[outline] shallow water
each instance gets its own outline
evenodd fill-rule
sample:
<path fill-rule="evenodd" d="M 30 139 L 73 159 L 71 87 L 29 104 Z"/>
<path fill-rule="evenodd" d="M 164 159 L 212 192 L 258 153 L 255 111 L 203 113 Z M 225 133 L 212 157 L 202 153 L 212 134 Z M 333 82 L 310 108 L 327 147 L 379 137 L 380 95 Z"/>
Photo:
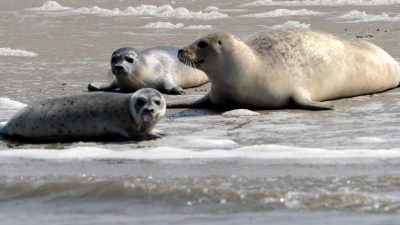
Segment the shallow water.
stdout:
<path fill-rule="evenodd" d="M 399 138 L 400 89 L 379 94 L 335 101 L 336 111 L 313 112 L 300 110 L 281 110 L 261 111 L 259 116 L 243 111 L 225 113 L 203 110 L 169 110 L 166 117 L 156 127 L 167 135 L 158 140 L 139 142 L 49 144 L 35 145 L 17 143 L 0 140 L 0 218 L 3 224 L 178 224 L 379 224 L 398 224 L 400 212 L 400 155 Z M 140 49 L 158 45 L 184 46 L 202 35 L 219 30 L 231 32 L 242 38 L 261 29 L 295 28 L 318 29 L 351 38 L 361 37 L 382 47 L 395 57 L 400 57 L 399 30 L 398 26 L 400 2 L 395 0 L 347 1 L 312 0 L 302 1 L 251 0 L 241 1 L 173 1 L 168 3 L 155 0 L 137 2 L 104 0 L 90 1 L 60 0 L 56 2 L 12 0 L 0 2 L 1 37 L 0 46 L 0 122 L 5 122 L 25 104 L 35 99 L 84 92 L 89 81 L 108 81 L 107 73 L 109 57 L 115 48 L 130 46 Z"/>

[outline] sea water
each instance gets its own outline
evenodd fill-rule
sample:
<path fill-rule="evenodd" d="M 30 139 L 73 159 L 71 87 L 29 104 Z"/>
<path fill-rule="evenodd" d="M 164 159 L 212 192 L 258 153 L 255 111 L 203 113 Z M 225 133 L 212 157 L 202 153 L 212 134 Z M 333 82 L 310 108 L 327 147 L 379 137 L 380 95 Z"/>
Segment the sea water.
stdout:
<path fill-rule="evenodd" d="M 275 110 L 253 112 L 243 109 L 223 113 L 209 110 L 168 110 L 166 117 L 156 126 L 167 135 L 157 140 L 108 143 L 81 142 L 62 144 L 24 144 L 0 139 L 0 224 L 267 224 L 398 224 L 400 213 L 400 127 L 400 91 L 394 90 L 384 93 L 334 101 L 337 109 L 333 111 Z M 117 48 L 128 46 L 142 49 L 159 45 L 186 46 L 200 36 L 213 32 L 224 30 L 243 38 L 262 29 L 317 29 L 347 38 L 358 38 L 376 43 L 395 57 L 400 57 L 399 30 L 397 24 L 400 19 L 400 0 L 304 0 L 294 1 L 260 0 L 230 1 L 188 0 L 163 1 L 153 0 L 138 1 L 86 0 L 82 1 L 8 0 L 0 2 L 0 78 L 0 126 L 31 101 L 51 97 L 84 92 L 88 83 L 92 81 L 109 82 L 108 72 L 110 54 Z M 204 93 L 184 97 L 198 98 Z"/>

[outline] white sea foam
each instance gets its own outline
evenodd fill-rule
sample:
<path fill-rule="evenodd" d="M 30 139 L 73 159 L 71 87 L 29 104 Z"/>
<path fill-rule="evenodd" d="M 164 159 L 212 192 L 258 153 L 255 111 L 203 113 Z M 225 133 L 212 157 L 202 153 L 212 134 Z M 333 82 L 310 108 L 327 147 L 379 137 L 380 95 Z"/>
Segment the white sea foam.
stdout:
<path fill-rule="evenodd" d="M 279 29 L 309 29 L 311 24 L 301 23 L 297 21 L 288 21 L 283 24 L 279 25 L 275 25 L 269 28 L 272 29 L 276 30 Z"/>
<path fill-rule="evenodd" d="M 334 19 L 338 19 L 349 20 L 349 22 L 366 22 L 381 21 L 392 22 L 396 22 L 400 21 L 400 14 L 394 15 L 396 16 L 391 16 L 385 13 L 379 14 L 368 14 L 364 11 L 353 10 L 348 12 L 341 16 L 333 18 Z"/>
<path fill-rule="evenodd" d="M 26 104 L 16 101 L 12 100 L 8 98 L 0 97 L 0 109 L 20 109 L 26 106 Z"/>
<path fill-rule="evenodd" d="M 206 29 L 212 29 L 212 26 L 210 25 L 191 25 L 184 28 L 185 29 L 197 30 Z"/>
<path fill-rule="evenodd" d="M 143 28 L 161 29 L 172 29 L 183 28 L 184 26 L 184 24 L 183 23 L 179 23 L 175 24 L 168 22 L 152 22 L 154 23 L 150 23 L 143 26 Z"/>
<path fill-rule="evenodd" d="M 313 0 L 291 1 L 287 1 L 265 0 L 257 0 L 247 3 L 241 5 L 244 6 L 342 6 L 346 5 L 365 6 L 390 5 L 400 4 L 400 0 Z"/>
<path fill-rule="evenodd" d="M 43 4 L 43 5 L 39 7 L 32 8 L 29 10 L 38 11 L 56 11 L 69 10 L 73 8 L 69 7 L 65 7 L 59 4 L 58 2 L 54 1 L 48 1 Z"/>
<path fill-rule="evenodd" d="M 179 23 L 175 24 L 168 22 L 152 22 L 154 23 L 149 23 L 143 26 L 143 28 L 160 29 L 199 29 L 210 29 L 213 27 L 210 25 L 193 25 L 185 27 L 186 26 L 182 23 Z"/>
<path fill-rule="evenodd" d="M 0 48 L 0 56 L 7 56 L 24 57 L 34 57 L 38 56 L 38 54 L 34 52 L 23 50 L 18 49 L 4 48 Z"/>
<path fill-rule="evenodd" d="M 190 148 L 194 147 L 197 149 L 216 149 L 214 148 L 220 149 L 224 149 L 238 147 L 239 145 L 235 142 L 231 140 L 227 139 L 214 139 L 195 137 L 183 137 L 185 138 L 184 143 L 185 141 L 184 145 Z"/>
<path fill-rule="evenodd" d="M 293 147 L 277 145 L 256 145 L 254 146 L 249 146 L 228 150 L 219 149 L 202 151 L 196 150 L 167 147 L 147 148 L 121 151 L 121 150 L 116 151 L 104 148 L 90 147 L 78 147 L 62 150 L 22 149 L 4 150 L 0 151 L 0 159 L 13 158 L 44 159 L 67 160 L 85 160 L 108 159 L 152 160 L 179 159 L 228 159 L 237 158 L 262 160 L 289 159 L 347 159 L 360 158 L 373 159 L 396 158 L 400 158 L 400 149 L 376 149 L 372 150 L 358 149 L 336 150 L 329 150 L 321 148 L 309 148 Z"/>
<path fill-rule="evenodd" d="M 260 113 L 245 109 L 237 109 L 235 110 L 231 110 L 223 113 L 222 115 L 225 116 L 255 116 L 260 115 Z"/>
<path fill-rule="evenodd" d="M 355 142 L 362 143 L 382 143 L 386 141 L 382 139 L 377 137 L 357 137 L 359 138 L 355 138 Z"/>
<path fill-rule="evenodd" d="M 168 4 L 160 6 L 150 5 L 142 5 L 135 7 L 128 7 L 125 9 L 113 8 L 115 9 L 107 9 L 96 6 L 90 7 L 73 8 L 65 7 L 70 9 L 66 10 L 40 10 L 46 8 L 45 5 L 49 3 L 45 3 L 43 6 L 35 8 L 29 9 L 31 10 L 47 12 L 52 11 L 58 15 L 87 15 L 110 16 L 148 16 L 157 17 L 172 18 L 195 19 L 201 19 L 205 20 L 214 19 L 228 18 L 228 15 L 220 12 L 218 12 L 218 8 L 207 8 L 204 12 L 202 11 L 194 12 L 182 7 L 175 8 Z M 54 8 L 61 8 L 65 6 L 63 6 L 57 3 L 59 6 Z"/>
<path fill-rule="evenodd" d="M 311 16 L 322 15 L 326 13 L 321 12 L 304 9 L 295 10 L 283 9 L 275 9 L 275 10 L 262 13 L 251 14 L 239 16 L 242 17 L 261 18 L 271 18 L 276 17 L 295 16 Z"/>

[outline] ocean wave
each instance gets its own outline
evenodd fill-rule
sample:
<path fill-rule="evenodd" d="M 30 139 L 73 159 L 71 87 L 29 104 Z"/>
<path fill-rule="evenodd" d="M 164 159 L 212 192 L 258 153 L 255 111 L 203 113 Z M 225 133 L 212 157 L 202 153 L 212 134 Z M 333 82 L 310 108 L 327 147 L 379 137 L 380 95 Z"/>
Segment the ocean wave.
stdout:
<path fill-rule="evenodd" d="M 0 48 L 0 56 L 7 56 L 24 57 L 34 57 L 38 56 L 38 54 L 34 52 L 23 50 L 18 49 L 4 48 Z"/>
<path fill-rule="evenodd" d="M 237 110 L 233 110 L 227 111 L 221 114 L 224 116 L 232 117 L 245 116 L 256 116 L 260 115 L 260 113 L 253 111 L 245 109 L 235 109 Z"/>
<path fill-rule="evenodd" d="M 175 8 L 168 4 L 160 6 L 152 5 L 142 5 L 135 7 L 128 7 L 125 9 L 113 8 L 115 9 L 109 9 L 101 8 L 97 6 L 76 8 L 65 7 L 54 1 L 44 3 L 41 7 L 32 8 L 28 10 L 50 13 L 51 12 L 56 13 L 56 15 L 87 15 L 110 16 L 147 16 L 169 18 L 194 19 L 200 19 L 205 20 L 226 18 L 230 17 L 226 14 L 219 12 L 217 7 L 207 8 L 203 11 L 194 12 L 182 7 Z"/>
<path fill-rule="evenodd" d="M 147 28 L 160 29 L 172 29 L 183 28 L 184 26 L 184 24 L 183 23 L 179 23 L 175 24 L 168 22 L 152 22 L 154 23 L 150 23 L 143 26 L 143 28 Z"/>
<path fill-rule="evenodd" d="M 279 25 L 275 25 L 269 28 L 272 29 L 276 30 L 279 29 L 308 29 L 310 28 L 310 24 L 301 23 L 297 21 L 288 21 L 283 24 Z"/>
<path fill-rule="evenodd" d="M 26 104 L 16 101 L 12 100 L 8 98 L 0 97 L 0 109 L 20 109 L 26 106 Z"/>
<path fill-rule="evenodd" d="M 69 10 L 73 8 L 69 7 L 65 7 L 59 4 L 58 2 L 54 1 L 46 1 L 42 6 L 38 7 L 31 8 L 30 10 L 37 11 L 56 11 Z"/>
<path fill-rule="evenodd" d="M 251 14 L 239 16 L 242 17 L 261 18 L 283 17 L 286 16 L 311 16 L 322 15 L 326 13 L 320 12 L 304 9 L 295 10 L 281 9 L 275 9 L 275 10 L 262 13 Z"/>
<path fill-rule="evenodd" d="M 195 30 L 208 29 L 212 29 L 212 26 L 210 25 L 191 25 L 184 28 L 186 29 Z"/>
<path fill-rule="evenodd" d="M 91 160 L 114 159 L 141 160 L 197 159 L 210 159 L 214 160 L 219 159 L 253 159 L 260 160 L 283 159 L 342 159 L 365 158 L 371 159 L 394 158 L 400 158 L 400 149 L 375 149 L 371 150 L 365 149 L 351 149 L 337 150 L 318 148 L 312 148 L 296 147 L 277 145 L 259 145 L 231 148 L 233 149 L 219 149 L 220 147 L 230 143 L 222 142 L 217 142 L 211 143 L 204 139 L 201 142 L 201 146 L 195 149 L 186 149 L 169 147 L 144 148 L 132 150 L 119 151 L 95 147 L 76 147 L 60 151 L 56 150 L 28 149 L 17 149 L 0 151 L 0 158 L 4 159 L 9 158 L 44 159 L 51 160 Z M 192 147 L 200 143 L 194 141 Z M 214 150 L 202 150 L 210 147 Z"/>
<path fill-rule="evenodd" d="M 350 20 L 347 22 L 370 22 L 379 21 L 392 22 L 396 22 L 400 21 L 400 13 L 395 16 L 391 16 L 385 13 L 379 14 L 368 14 L 364 11 L 353 10 L 344 14 L 344 15 L 333 18 L 333 19 Z"/>
<path fill-rule="evenodd" d="M 399 177 L 394 176 L 374 177 L 346 177 L 342 178 L 336 177 L 321 178 L 315 177 L 280 177 L 274 178 L 231 176 L 208 176 L 199 178 L 190 176 L 180 177 L 143 176 L 119 177 L 100 177 L 83 174 L 81 176 L 69 177 L 65 176 L 31 177 L 0 177 L 0 197 L 2 201 L 15 199 L 40 198 L 51 200 L 75 201 L 81 199 L 99 201 L 117 201 L 133 199 L 144 202 L 165 202 L 169 205 L 182 206 L 219 206 L 215 210 L 225 211 L 230 209 L 234 211 L 234 207 L 246 206 L 242 210 L 268 211 L 277 209 L 338 211 L 342 210 L 358 212 L 370 212 L 379 213 L 398 212 L 400 208 L 400 201 L 395 192 L 390 192 L 398 189 Z"/>
<path fill-rule="evenodd" d="M 212 26 L 210 25 L 196 25 L 186 26 L 182 23 L 172 24 L 174 23 L 166 22 L 152 22 L 154 23 L 149 23 L 143 26 L 143 28 L 160 29 L 212 29 Z"/>
<path fill-rule="evenodd" d="M 400 0 L 334 0 L 336 1 L 328 0 L 314 0 L 292 1 L 284 1 L 264 0 L 256 0 L 258 1 L 254 1 L 247 3 L 241 5 L 244 6 L 342 6 L 346 5 L 365 6 L 391 5 L 400 4 Z"/>

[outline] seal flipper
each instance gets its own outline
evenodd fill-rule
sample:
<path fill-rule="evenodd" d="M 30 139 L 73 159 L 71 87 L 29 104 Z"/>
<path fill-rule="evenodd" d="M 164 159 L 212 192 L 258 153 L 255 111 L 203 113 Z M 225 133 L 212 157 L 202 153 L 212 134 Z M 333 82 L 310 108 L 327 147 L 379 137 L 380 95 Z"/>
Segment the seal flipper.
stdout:
<path fill-rule="evenodd" d="M 174 83 L 168 80 L 164 80 L 163 82 L 163 86 L 160 88 L 162 88 L 161 92 L 172 95 L 181 95 L 186 94 L 182 88 L 178 86 Z"/>
<path fill-rule="evenodd" d="M 335 108 L 336 107 L 332 104 L 328 102 L 319 102 L 311 100 L 310 97 L 303 93 L 300 93 L 293 95 L 291 100 L 292 100 L 294 104 L 300 108 L 310 110 L 334 110 Z"/>
<path fill-rule="evenodd" d="M 212 108 L 216 108 L 216 107 L 211 101 L 208 94 L 197 100 L 192 101 L 190 100 L 177 101 L 171 102 L 167 102 L 167 108 L 203 108 L 207 109 Z"/>
<path fill-rule="evenodd" d="M 100 85 L 97 83 L 89 83 L 87 88 L 88 88 L 89 91 L 103 91 L 108 92 L 115 91 L 118 87 L 116 80 L 112 80 L 114 81 L 112 83 L 108 85 L 103 85 L 105 84 Z"/>

